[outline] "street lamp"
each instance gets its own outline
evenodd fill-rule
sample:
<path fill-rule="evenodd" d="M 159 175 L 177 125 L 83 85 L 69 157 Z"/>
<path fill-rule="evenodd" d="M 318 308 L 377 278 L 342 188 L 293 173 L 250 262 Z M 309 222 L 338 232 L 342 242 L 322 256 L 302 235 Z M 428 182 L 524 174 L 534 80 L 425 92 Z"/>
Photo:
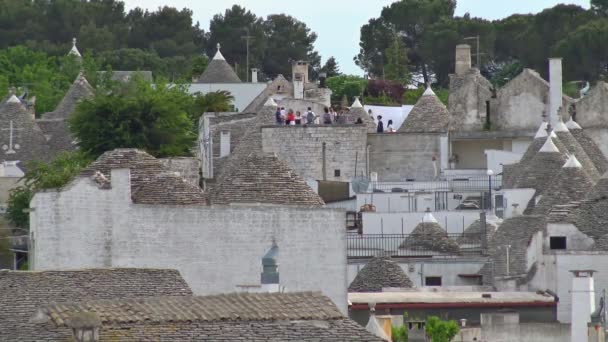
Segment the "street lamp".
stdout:
<path fill-rule="evenodd" d="M 489 199 L 488 203 L 490 214 L 492 211 L 492 175 L 495 173 L 490 169 L 488 169 L 487 172 L 488 177 L 489 195 Z"/>

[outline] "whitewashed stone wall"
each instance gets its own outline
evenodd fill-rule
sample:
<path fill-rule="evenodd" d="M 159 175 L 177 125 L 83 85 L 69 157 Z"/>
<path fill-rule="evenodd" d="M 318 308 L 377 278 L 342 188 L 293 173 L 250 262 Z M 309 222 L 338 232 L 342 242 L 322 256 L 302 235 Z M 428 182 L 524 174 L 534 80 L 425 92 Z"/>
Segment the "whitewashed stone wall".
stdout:
<path fill-rule="evenodd" d="M 317 125 L 319 126 L 270 126 L 262 128 L 262 144 L 264 152 L 273 152 L 282 160 L 286 161 L 295 172 L 307 180 L 323 180 L 323 143 L 325 143 L 325 149 L 326 179 L 334 181 L 351 181 L 355 176 L 355 166 L 358 176 L 365 176 L 366 162 L 366 146 L 367 138 L 366 127 L 359 125 L 331 126 Z M 340 170 L 340 176 L 335 178 L 335 170 Z"/>
<path fill-rule="evenodd" d="M 140 205 L 131 203 L 127 170 L 112 170 L 112 190 L 100 190 L 89 179 L 79 178 L 63 190 L 37 193 L 31 203 L 32 265 L 33 270 L 74 269 L 89 267 L 142 267 L 178 269 L 197 295 L 213 294 L 238 291 L 241 285 L 260 285 L 261 259 L 275 241 L 279 248 L 280 281 L 287 291 L 321 291 L 327 295 L 345 312 L 347 307 L 347 283 L 345 229 L 345 215 L 342 209 L 310 209 L 274 206 L 231 206 L 195 207 Z"/>

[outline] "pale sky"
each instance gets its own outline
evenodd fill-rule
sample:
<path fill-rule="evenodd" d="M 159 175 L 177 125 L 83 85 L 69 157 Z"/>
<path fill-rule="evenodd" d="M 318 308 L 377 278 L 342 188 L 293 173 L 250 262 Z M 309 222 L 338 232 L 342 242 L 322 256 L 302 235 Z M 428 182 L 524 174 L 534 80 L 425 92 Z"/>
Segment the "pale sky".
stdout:
<path fill-rule="evenodd" d="M 123 0 L 126 4 L 127 9 L 138 7 L 154 10 L 161 6 L 167 5 L 180 9 L 187 7 L 192 10 L 194 20 L 199 22 L 203 29 L 208 30 L 210 20 L 215 14 L 223 12 L 234 4 L 238 4 L 259 16 L 265 17 L 270 14 L 286 13 L 306 23 L 318 36 L 315 46 L 321 55 L 323 64 L 328 57 L 333 56 L 337 59 L 340 69 L 344 73 L 362 75 L 362 70 L 354 64 L 352 59 L 359 52 L 359 28 L 371 18 L 378 17 L 383 7 L 389 5 L 394 0 L 297 0 L 200 0 L 196 1 L 188 0 Z M 536 13 L 560 3 L 576 4 L 588 8 L 590 0 L 458 0 L 456 15 L 462 15 L 468 12 L 474 17 L 480 17 L 488 19 L 500 19 L 515 13 Z"/>

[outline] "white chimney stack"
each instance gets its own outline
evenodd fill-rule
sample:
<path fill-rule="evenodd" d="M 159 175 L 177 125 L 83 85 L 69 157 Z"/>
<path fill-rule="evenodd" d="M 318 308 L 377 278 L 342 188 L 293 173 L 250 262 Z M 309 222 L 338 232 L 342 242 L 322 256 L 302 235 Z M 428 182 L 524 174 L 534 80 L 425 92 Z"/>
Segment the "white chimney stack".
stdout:
<path fill-rule="evenodd" d="M 572 272 L 574 276 L 572 282 L 572 301 L 571 306 L 572 310 L 571 315 L 571 342 L 587 341 L 588 328 L 588 324 L 591 320 L 591 315 L 595 310 L 595 298 L 593 273 L 596 271 L 590 270 L 575 270 L 570 272 Z"/>
<path fill-rule="evenodd" d="M 251 68 L 251 82 L 254 83 L 258 83 L 258 70 L 257 68 L 253 68 L 252 70 Z"/>
<path fill-rule="evenodd" d="M 230 131 L 225 130 L 227 131 L 221 131 L 220 136 L 220 158 L 228 156 L 230 154 L 231 140 L 231 136 Z"/>
<path fill-rule="evenodd" d="M 549 61 L 550 93 L 549 116 L 549 121 L 552 127 L 556 127 L 559 121 L 559 111 L 562 105 L 562 58 L 550 58 Z"/>

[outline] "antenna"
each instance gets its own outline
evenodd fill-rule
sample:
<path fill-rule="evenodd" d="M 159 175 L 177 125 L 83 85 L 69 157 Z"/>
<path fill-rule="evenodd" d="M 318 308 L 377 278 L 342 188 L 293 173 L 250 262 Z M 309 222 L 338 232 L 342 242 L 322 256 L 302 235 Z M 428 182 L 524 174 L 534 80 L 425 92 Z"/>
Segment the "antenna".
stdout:
<path fill-rule="evenodd" d="M 246 82 L 249 82 L 249 47 L 250 41 L 254 39 L 254 37 L 249 34 L 249 29 L 247 28 L 245 28 L 246 35 L 245 36 L 241 36 L 241 39 L 245 39 L 246 41 Z"/>

